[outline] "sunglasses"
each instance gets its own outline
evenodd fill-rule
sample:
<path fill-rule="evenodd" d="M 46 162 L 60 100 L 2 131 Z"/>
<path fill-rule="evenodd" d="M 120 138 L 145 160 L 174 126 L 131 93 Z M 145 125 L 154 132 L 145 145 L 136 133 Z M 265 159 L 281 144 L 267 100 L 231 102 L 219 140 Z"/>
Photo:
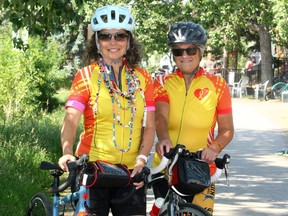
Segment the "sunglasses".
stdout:
<path fill-rule="evenodd" d="M 104 33 L 99 33 L 98 35 L 98 39 L 102 41 L 107 42 L 111 41 L 112 37 L 114 37 L 114 40 L 118 42 L 122 42 L 126 40 L 129 36 L 127 33 L 118 33 L 114 34 Z"/>
<path fill-rule="evenodd" d="M 172 52 L 174 56 L 182 56 L 185 50 L 186 52 L 189 56 L 195 55 L 197 52 L 198 48 L 194 48 L 190 47 L 190 48 L 183 49 L 177 48 L 172 48 Z"/>

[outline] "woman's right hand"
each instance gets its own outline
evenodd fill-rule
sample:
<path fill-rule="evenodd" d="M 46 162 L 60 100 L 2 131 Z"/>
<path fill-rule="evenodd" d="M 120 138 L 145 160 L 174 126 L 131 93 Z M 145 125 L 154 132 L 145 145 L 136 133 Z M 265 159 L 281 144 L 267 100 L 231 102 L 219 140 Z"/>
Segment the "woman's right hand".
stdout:
<path fill-rule="evenodd" d="M 68 168 L 67 163 L 69 161 L 76 161 L 76 158 L 72 155 L 70 154 L 66 154 L 64 155 L 59 159 L 58 163 L 62 170 L 67 172 L 68 170 L 69 172 Z"/>

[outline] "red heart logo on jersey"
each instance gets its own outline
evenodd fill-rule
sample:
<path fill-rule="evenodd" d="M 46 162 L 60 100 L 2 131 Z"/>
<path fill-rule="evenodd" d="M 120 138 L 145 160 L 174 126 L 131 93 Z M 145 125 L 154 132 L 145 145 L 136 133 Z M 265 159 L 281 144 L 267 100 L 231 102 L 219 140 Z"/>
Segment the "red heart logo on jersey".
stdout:
<path fill-rule="evenodd" d="M 208 88 L 203 88 L 205 89 L 197 89 L 194 91 L 194 95 L 200 100 L 201 100 L 208 94 L 209 90 Z"/>

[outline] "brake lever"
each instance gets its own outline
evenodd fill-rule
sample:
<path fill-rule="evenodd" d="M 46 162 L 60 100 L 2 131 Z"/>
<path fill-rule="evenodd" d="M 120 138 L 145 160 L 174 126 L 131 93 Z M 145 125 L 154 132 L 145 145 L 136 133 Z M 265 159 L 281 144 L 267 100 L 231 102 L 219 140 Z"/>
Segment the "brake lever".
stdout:
<path fill-rule="evenodd" d="M 227 162 L 224 166 L 225 175 L 226 179 L 226 182 L 227 186 L 230 186 L 229 177 L 228 175 L 229 171 L 229 167 Z"/>

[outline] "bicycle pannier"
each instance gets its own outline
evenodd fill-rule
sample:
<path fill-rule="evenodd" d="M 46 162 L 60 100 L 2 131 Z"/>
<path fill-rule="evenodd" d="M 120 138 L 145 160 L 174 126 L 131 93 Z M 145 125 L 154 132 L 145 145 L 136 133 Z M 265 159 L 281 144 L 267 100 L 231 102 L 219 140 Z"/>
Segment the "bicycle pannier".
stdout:
<path fill-rule="evenodd" d="M 201 192 L 206 188 L 210 186 L 211 182 L 209 165 L 205 162 L 192 158 L 179 157 L 177 163 L 173 168 L 173 176 L 172 183 L 175 189 L 179 192 L 186 195 L 191 195 L 196 194 Z"/>
<path fill-rule="evenodd" d="M 90 187 L 100 187 L 104 188 L 115 187 L 125 187 L 129 185 L 131 180 L 131 174 L 125 165 L 121 164 L 113 164 L 109 162 L 100 160 L 96 160 L 98 161 L 87 163 L 87 167 L 84 170 L 82 175 L 80 179 L 80 183 L 84 186 L 89 188 Z"/>

